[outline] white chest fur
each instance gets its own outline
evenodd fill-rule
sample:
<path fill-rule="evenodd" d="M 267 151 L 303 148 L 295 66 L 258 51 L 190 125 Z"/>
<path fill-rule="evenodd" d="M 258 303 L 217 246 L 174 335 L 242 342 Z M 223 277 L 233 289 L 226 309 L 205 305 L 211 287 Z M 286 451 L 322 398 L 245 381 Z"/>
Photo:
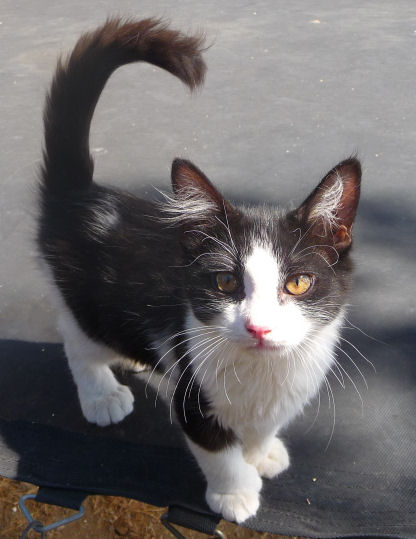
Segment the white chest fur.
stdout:
<path fill-rule="evenodd" d="M 302 411 L 303 407 L 316 395 L 333 362 L 333 349 L 338 337 L 338 329 L 343 318 L 340 314 L 332 323 L 308 338 L 307 344 L 290 353 L 273 351 L 255 352 L 225 345 L 216 350 L 198 371 L 197 379 L 210 401 L 213 411 L 223 426 L 231 428 L 244 439 L 246 431 L 276 432 Z M 194 361 L 194 370 L 203 362 L 197 357 Z"/>

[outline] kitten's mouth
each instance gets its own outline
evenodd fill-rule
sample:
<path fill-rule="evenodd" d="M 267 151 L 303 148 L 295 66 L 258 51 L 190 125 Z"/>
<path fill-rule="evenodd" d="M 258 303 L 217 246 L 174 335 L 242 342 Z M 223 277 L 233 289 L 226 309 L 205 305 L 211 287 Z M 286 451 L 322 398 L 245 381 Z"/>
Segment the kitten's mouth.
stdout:
<path fill-rule="evenodd" d="M 267 342 L 263 340 L 262 340 L 255 342 L 251 343 L 246 347 L 251 350 L 266 351 L 275 351 L 282 350 L 283 346 L 275 343 Z"/>

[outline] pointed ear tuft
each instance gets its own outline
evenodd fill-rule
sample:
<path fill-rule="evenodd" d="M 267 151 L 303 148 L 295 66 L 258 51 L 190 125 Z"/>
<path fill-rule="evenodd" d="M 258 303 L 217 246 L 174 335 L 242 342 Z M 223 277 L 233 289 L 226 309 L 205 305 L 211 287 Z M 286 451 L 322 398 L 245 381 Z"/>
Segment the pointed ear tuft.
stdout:
<path fill-rule="evenodd" d="M 217 205 L 221 205 L 223 197 L 218 192 L 203 172 L 199 169 L 191 162 L 187 160 L 176 158 L 173 162 L 171 175 L 172 185 L 175 195 L 179 198 L 202 198 Z"/>
<path fill-rule="evenodd" d="M 167 219 L 174 223 L 185 225 L 190 225 L 197 228 L 208 226 L 214 221 L 216 216 L 220 217 L 227 211 L 233 212 L 232 206 L 226 201 L 209 180 L 198 168 L 189 161 L 182 159 L 174 159 L 172 166 L 172 185 L 174 193 L 174 198 L 167 197 L 167 204 L 165 204 L 163 209 Z"/>
<path fill-rule="evenodd" d="M 360 196 L 361 168 L 360 162 L 354 156 L 335 166 L 323 179 L 317 187 L 298 209 L 298 215 L 311 229 L 311 234 L 326 238 L 340 252 L 350 247 L 352 239 L 352 226 L 356 213 Z"/>

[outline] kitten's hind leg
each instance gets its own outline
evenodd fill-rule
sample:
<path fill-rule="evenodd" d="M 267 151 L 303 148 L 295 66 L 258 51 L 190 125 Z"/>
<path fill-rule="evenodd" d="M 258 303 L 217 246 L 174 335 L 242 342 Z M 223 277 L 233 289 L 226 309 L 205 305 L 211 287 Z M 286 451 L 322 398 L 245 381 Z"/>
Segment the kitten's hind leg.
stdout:
<path fill-rule="evenodd" d="M 64 346 L 69 365 L 77 388 L 81 407 L 84 417 L 90 422 L 105 426 L 122 421 L 133 409 L 134 398 L 130 389 L 117 381 L 109 366 L 120 361 L 115 352 L 104 346 L 92 340 L 83 332 L 70 312 L 66 311 L 59 317 L 59 327 L 64 340 Z"/>

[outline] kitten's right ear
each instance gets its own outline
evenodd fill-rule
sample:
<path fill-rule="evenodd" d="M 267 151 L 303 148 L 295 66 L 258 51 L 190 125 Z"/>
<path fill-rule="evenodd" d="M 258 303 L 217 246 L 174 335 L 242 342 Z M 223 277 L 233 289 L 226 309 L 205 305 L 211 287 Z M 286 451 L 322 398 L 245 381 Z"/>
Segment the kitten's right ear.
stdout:
<path fill-rule="evenodd" d="M 178 221 L 188 222 L 205 226 L 216 217 L 222 219 L 235 211 L 233 208 L 224 198 L 205 175 L 205 174 L 189 161 L 182 159 L 174 159 L 172 166 L 172 171 L 171 175 L 173 188 L 175 196 L 172 204 L 167 208 L 168 212 L 175 215 Z"/>

